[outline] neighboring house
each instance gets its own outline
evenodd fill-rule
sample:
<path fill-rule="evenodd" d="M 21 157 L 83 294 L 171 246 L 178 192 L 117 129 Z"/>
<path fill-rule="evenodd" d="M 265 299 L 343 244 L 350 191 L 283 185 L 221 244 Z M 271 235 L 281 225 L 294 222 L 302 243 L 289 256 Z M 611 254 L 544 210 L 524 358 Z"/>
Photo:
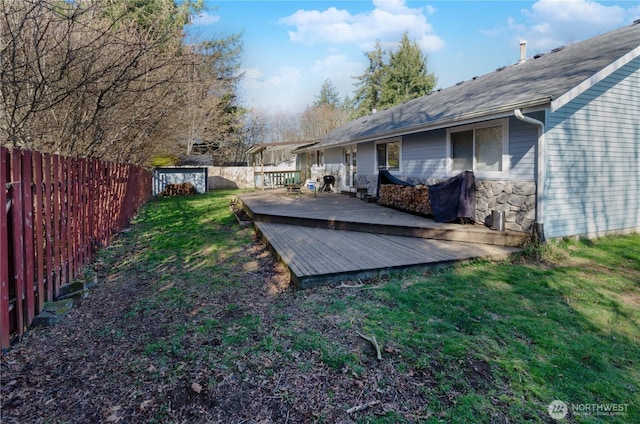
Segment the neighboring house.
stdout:
<path fill-rule="evenodd" d="M 305 142 L 293 141 L 295 142 L 265 143 L 253 145 L 246 153 L 250 165 L 253 169 L 255 177 L 255 187 L 280 187 L 291 183 L 302 184 L 309 177 L 307 160 L 308 154 L 299 155 L 295 153 L 296 149 L 305 147 L 313 143 Z"/>
<path fill-rule="evenodd" d="M 315 175 L 330 174 L 336 176 L 339 188 L 366 187 L 370 194 L 375 194 L 378 172 L 385 169 L 406 182 L 431 184 L 447 179 L 465 170 L 473 170 L 476 180 L 476 221 L 488 223 L 493 210 L 506 211 L 506 229 L 525 231 L 537 230 L 543 238 L 580 235 L 591 236 L 640 230 L 640 20 L 631 25 L 582 42 L 572 44 L 526 59 L 524 53 L 520 62 L 388 109 L 357 119 L 329 133 L 319 142 L 302 150 L 317 159 L 308 168 Z"/>

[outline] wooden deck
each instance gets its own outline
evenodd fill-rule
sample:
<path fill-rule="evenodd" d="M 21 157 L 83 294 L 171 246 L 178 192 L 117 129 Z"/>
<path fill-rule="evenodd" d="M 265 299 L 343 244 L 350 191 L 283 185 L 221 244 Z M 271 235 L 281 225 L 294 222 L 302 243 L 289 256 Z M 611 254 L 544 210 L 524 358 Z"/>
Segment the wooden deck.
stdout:
<path fill-rule="evenodd" d="M 289 269 L 292 281 L 302 288 L 352 279 L 366 278 L 410 268 L 426 268 L 445 265 L 477 258 L 502 258 L 521 250 L 514 244 L 522 241 L 522 235 L 495 231 L 479 225 L 440 224 L 430 219 L 401 212 L 344 195 L 328 193 L 301 194 L 294 197 L 278 191 L 252 193 L 240 196 L 245 209 L 254 220 L 255 227 L 270 248 Z"/>

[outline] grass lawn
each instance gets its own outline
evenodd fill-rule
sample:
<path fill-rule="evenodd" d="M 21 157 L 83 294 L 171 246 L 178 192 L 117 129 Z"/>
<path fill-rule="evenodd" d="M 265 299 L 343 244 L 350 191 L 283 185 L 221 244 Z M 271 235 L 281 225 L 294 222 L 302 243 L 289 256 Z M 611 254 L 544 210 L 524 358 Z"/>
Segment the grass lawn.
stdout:
<path fill-rule="evenodd" d="M 114 248 L 104 250 L 99 261 L 103 269 L 144 280 L 144 287 L 122 308 L 120 318 L 97 335 L 113 343 L 130 343 L 127 382 L 145 392 L 117 412 L 127 421 L 145 403 L 143 418 L 148 422 L 268 422 L 439 423 L 549 422 L 623 423 L 640 422 L 640 235 L 552 243 L 541 250 L 542 262 L 523 256 L 500 262 L 481 261 L 431 272 L 410 272 L 373 280 L 300 291 L 286 285 L 283 272 L 254 238 L 252 230 L 238 225 L 229 209 L 233 191 L 223 191 L 201 196 L 163 199 L 149 203 L 137 217 L 131 232 L 120 236 Z M 566 417 L 557 421 L 550 416 L 549 405 L 555 400 L 558 415 L 567 407 Z M 381 346 L 382 360 L 377 360 L 374 345 L 361 336 L 374 336 Z"/>

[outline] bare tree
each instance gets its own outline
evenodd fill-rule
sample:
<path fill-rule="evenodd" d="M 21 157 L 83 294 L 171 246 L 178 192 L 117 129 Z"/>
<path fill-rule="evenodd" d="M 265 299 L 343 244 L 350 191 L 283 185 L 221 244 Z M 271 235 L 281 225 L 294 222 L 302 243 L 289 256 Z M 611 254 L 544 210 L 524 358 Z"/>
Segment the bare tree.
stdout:
<path fill-rule="evenodd" d="M 158 0 L 133 4 L 103 0 L 75 2 L 47 0 L 1 1 L 0 86 L 0 135 L 2 144 L 69 155 L 92 157 L 147 164 L 151 155 L 167 149 L 181 137 L 180 114 L 184 106 L 190 103 L 184 89 L 196 83 L 205 84 L 196 91 L 220 94 L 213 89 L 212 81 L 228 80 L 219 52 L 187 49 L 182 42 L 182 27 L 188 21 L 189 11 L 201 6 L 190 1 L 183 2 L 180 10 L 171 0 Z M 207 118 L 220 109 L 228 112 L 233 102 L 232 82 L 224 87 L 224 95 L 200 96 L 197 103 Z M 208 77 L 194 79 L 189 73 L 196 67 Z M 207 123 L 211 128 L 221 122 L 214 120 Z M 158 143 L 159 137 L 167 143 Z"/>
<path fill-rule="evenodd" d="M 180 121 L 185 125 L 184 132 L 187 136 L 185 141 L 186 153 L 191 154 L 196 148 L 200 152 L 222 157 L 227 161 L 241 161 L 237 152 L 245 150 L 236 144 L 242 144 L 240 129 L 243 110 L 236 106 L 235 86 L 238 80 L 243 75 L 238 72 L 241 47 L 239 35 L 235 35 L 212 42 L 207 42 L 191 47 L 190 56 L 191 62 L 186 69 L 186 84 L 183 96 L 187 101 L 180 114 Z"/>
<path fill-rule="evenodd" d="M 275 143 L 289 141 L 295 141 L 300 139 L 300 122 L 299 117 L 293 114 L 281 112 L 277 112 L 268 116 L 267 130 L 265 140 L 268 143 Z"/>
<path fill-rule="evenodd" d="M 336 107 L 326 104 L 306 109 L 301 118 L 301 132 L 300 136 L 302 140 L 314 140 L 324 135 L 330 131 L 345 124 L 349 121 L 349 112 L 341 107 Z"/>
<path fill-rule="evenodd" d="M 257 144 L 264 143 L 266 139 L 267 125 L 267 118 L 264 113 L 254 109 L 251 109 L 244 112 L 242 119 L 242 133 L 243 143 L 247 146 L 251 146 Z"/>

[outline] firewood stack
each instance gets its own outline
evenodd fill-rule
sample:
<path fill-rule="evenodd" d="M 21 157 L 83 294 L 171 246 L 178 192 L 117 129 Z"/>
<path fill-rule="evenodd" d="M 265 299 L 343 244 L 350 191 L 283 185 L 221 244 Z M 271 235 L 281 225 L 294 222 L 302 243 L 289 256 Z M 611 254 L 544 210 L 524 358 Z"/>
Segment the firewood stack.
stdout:
<path fill-rule="evenodd" d="M 159 195 L 161 197 L 170 197 L 175 196 L 196 194 L 196 190 L 194 184 L 187 182 L 186 183 L 176 184 L 167 184 L 164 189 Z"/>
<path fill-rule="evenodd" d="M 379 203 L 383 205 L 406 211 L 423 215 L 432 215 L 430 199 L 428 186 L 424 185 L 409 186 L 405 186 L 393 184 L 382 184 L 380 187 L 380 196 Z"/>

